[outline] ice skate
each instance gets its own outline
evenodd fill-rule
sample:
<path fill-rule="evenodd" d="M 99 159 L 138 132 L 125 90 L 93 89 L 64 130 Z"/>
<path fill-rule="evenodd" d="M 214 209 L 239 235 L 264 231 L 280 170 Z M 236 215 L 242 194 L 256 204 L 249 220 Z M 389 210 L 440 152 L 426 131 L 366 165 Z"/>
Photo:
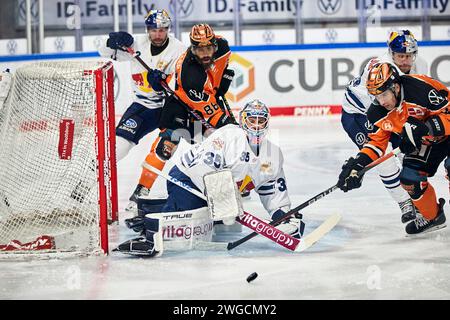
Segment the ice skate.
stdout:
<path fill-rule="evenodd" d="M 422 215 L 419 214 L 416 219 L 412 221 L 407 225 L 405 229 L 407 234 L 412 235 L 434 231 L 446 227 L 445 223 L 446 219 L 443 209 L 445 202 L 445 200 L 441 198 L 439 201 L 439 208 L 437 216 L 434 219 L 430 220 L 425 219 Z"/>
<path fill-rule="evenodd" d="M 139 184 L 136 187 L 136 188 L 133 193 L 129 199 L 130 201 L 125 209 L 125 211 L 130 212 L 132 211 L 137 212 L 137 202 L 138 198 L 149 195 L 150 189 L 144 187 L 143 185 Z"/>

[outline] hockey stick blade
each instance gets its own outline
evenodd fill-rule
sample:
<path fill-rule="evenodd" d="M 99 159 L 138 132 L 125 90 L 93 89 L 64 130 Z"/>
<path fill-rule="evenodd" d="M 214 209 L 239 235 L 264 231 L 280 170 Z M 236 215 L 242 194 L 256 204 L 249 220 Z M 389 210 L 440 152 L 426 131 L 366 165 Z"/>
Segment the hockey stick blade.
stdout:
<path fill-rule="evenodd" d="M 295 250 L 295 252 L 302 252 L 310 247 L 322 238 L 338 224 L 341 219 L 341 215 L 336 213 L 330 216 L 318 227 L 301 239 L 300 243 Z"/>
<path fill-rule="evenodd" d="M 311 232 L 305 236 L 301 238 L 300 242 L 295 249 L 294 252 L 302 252 L 309 248 L 322 238 L 338 224 L 341 219 L 341 215 L 336 213 L 330 216 L 319 226 Z M 196 241 L 193 248 L 197 250 L 204 251 L 227 251 L 230 243 L 224 242 L 197 241 Z"/>
<path fill-rule="evenodd" d="M 322 198 L 329 194 L 338 189 L 337 184 L 336 184 L 331 187 L 311 198 L 288 212 L 277 220 L 270 222 L 271 225 L 275 226 L 279 224 L 283 221 L 288 218 L 295 213 L 307 207 Z M 358 176 L 365 173 L 384 161 L 400 153 L 400 148 L 396 148 L 384 156 L 383 156 L 374 161 L 368 165 L 358 172 Z M 230 250 L 255 237 L 259 233 L 253 232 L 242 238 L 231 243 L 230 242 L 229 248 Z"/>

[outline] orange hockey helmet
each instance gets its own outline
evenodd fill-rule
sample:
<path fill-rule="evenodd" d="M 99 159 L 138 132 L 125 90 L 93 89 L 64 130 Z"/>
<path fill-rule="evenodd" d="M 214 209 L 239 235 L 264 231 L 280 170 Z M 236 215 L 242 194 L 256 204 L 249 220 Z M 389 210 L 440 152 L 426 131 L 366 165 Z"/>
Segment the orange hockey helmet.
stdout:
<path fill-rule="evenodd" d="M 393 87 L 392 86 L 396 83 L 400 83 L 400 76 L 396 68 L 392 65 L 388 63 L 378 63 L 373 66 L 370 70 L 367 78 L 366 87 L 370 95 L 378 95 Z"/>
<path fill-rule="evenodd" d="M 203 47 L 212 45 L 216 46 L 217 44 L 214 32 L 212 28 L 207 24 L 197 24 L 192 27 L 190 34 L 190 41 L 193 47 Z"/>

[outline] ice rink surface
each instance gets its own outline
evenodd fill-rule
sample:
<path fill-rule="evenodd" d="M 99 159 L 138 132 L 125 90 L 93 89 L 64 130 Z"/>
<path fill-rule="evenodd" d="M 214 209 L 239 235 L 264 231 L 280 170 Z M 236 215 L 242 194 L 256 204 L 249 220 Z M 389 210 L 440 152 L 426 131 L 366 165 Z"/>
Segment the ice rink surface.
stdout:
<path fill-rule="evenodd" d="M 8 262 L 0 261 L 0 299 L 131 299 L 170 300 L 178 299 L 233 300 L 246 299 L 250 300 L 333 299 L 450 299 L 450 232 L 448 228 L 411 238 L 405 236 L 398 205 L 389 197 L 375 171 L 366 174 L 362 188 L 345 194 L 338 190 L 306 208 L 303 213 L 306 226 L 306 234 L 333 213 L 340 213 L 343 217 L 340 223 L 319 242 L 305 252 L 293 254 L 260 235 L 231 251 L 223 252 L 190 251 L 186 252 L 165 252 L 162 257 L 145 259 L 116 254 L 105 257 L 91 257 L 65 260 L 57 259 L 38 261 Z M 306 118 L 273 118 L 271 124 L 274 140 L 278 141 L 284 153 L 287 184 L 294 207 L 335 184 L 343 161 L 357 152 L 357 148 L 351 142 L 341 127 L 338 116 Z M 140 165 L 148 150 L 154 134 L 142 141 L 119 165 L 119 207 L 122 212 L 140 174 Z M 121 212 L 120 223 L 110 227 L 110 249 L 119 243 L 136 235 L 124 226 L 123 219 L 130 217 L 129 213 Z M 450 198 L 442 164 L 437 175 L 430 179 L 440 197 Z M 267 217 L 259 202 L 257 194 L 252 193 L 251 198 L 243 203 L 246 210 L 258 216 Z M 229 233 L 218 235 L 216 239 L 224 241 L 236 240 L 251 231 L 243 227 L 242 233 Z M 258 278 L 250 284 L 245 281 L 251 272 L 258 272 Z M 158 181 L 154 193 L 162 192 L 165 181 Z M 445 209 L 449 216 L 448 200 Z"/>

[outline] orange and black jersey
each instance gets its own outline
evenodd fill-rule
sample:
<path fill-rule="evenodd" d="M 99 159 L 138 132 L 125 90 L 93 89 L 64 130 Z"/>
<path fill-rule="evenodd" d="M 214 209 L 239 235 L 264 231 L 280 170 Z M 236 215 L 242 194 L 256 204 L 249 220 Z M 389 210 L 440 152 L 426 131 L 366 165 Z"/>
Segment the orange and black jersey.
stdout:
<path fill-rule="evenodd" d="M 450 92 L 443 84 L 434 79 L 424 75 L 402 75 L 401 80 L 400 105 L 389 112 L 383 106 L 376 104 L 372 104 L 367 113 L 368 120 L 374 127 L 372 133 L 369 133 L 369 142 L 361 149 L 361 153 L 365 154 L 373 161 L 380 157 L 385 153 L 391 134 L 400 134 L 408 117 L 413 117 L 425 122 L 432 116 L 436 116 L 441 128 L 442 137 L 450 135 Z M 439 137 L 431 137 L 430 142 Z"/>
<path fill-rule="evenodd" d="M 198 62 L 190 50 L 188 50 L 177 60 L 175 75 L 176 79 L 175 88 L 175 94 L 186 104 L 193 110 L 199 112 L 211 125 L 216 126 L 220 118 L 224 115 L 224 111 L 220 108 L 217 102 L 216 97 L 222 81 L 224 72 L 228 65 L 231 52 L 227 41 L 223 38 L 216 36 L 217 44 L 217 50 L 213 56 L 214 62 L 210 68 L 206 69 Z"/>

